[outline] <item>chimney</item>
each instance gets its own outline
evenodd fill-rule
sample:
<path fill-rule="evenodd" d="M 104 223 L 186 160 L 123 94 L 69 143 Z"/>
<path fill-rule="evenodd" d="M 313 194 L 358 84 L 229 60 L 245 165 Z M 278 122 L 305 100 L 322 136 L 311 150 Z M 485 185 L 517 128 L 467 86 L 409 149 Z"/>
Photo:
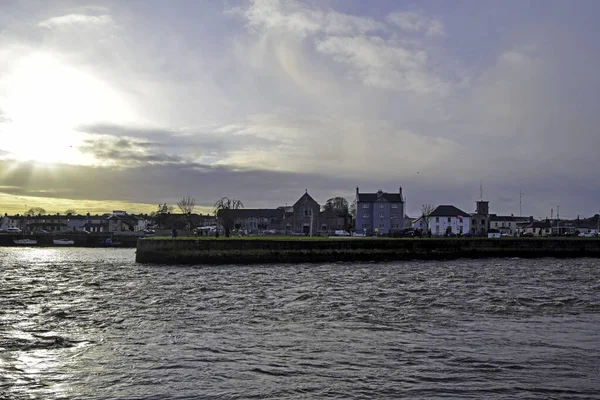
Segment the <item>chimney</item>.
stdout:
<path fill-rule="evenodd" d="M 383 192 L 380 188 L 377 193 L 377 197 L 379 198 L 379 197 L 383 196 Z"/>
<path fill-rule="evenodd" d="M 403 201 L 403 197 L 402 188 L 400 185 L 399 189 L 399 193 L 401 201 Z"/>
<path fill-rule="evenodd" d="M 358 196 L 359 192 L 359 188 L 357 185 L 356 189 L 356 193 Z"/>

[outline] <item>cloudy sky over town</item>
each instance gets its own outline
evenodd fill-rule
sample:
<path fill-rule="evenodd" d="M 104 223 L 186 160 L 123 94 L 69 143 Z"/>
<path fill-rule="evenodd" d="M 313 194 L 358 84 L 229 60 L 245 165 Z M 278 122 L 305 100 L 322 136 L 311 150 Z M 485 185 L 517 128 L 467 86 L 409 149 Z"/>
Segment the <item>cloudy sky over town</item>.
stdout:
<path fill-rule="evenodd" d="M 472 213 L 481 188 L 494 213 L 519 215 L 519 191 L 523 192 L 522 214 L 545 218 L 558 204 L 564 217 L 589 216 L 600 211 L 600 143 L 598 101 L 600 90 L 600 36 L 597 19 L 600 1 L 401 1 L 397 0 L 243 1 L 32 1 L 5 0 L 0 3 L 0 207 L 1 212 L 19 212 L 38 205 L 56 213 L 70 207 L 82 211 L 109 211 L 116 208 L 151 212 L 160 203 L 175 204 L 182 196 L 193 196 L 206 212 L 222 195 L 241 199 L 247 207 L 274 207 L 295 202 L 307 189 L 319 203 L 338 194 L 351 200 L 358 185 L 362 191 L 405 191 L 408 215 L 418 215 L 422 203 L 451 204 Z"/>

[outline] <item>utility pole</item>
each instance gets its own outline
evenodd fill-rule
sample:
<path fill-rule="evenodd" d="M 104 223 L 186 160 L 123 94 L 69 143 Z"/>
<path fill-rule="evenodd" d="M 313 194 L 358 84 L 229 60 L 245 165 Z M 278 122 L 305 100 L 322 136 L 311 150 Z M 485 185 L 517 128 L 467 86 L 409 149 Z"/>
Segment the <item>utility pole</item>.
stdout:
<path fill-rule="evenodd" d="M 557 235 L 560 235 L 559 230 L 559 207 L 561 206 L 557 206 Z"/>

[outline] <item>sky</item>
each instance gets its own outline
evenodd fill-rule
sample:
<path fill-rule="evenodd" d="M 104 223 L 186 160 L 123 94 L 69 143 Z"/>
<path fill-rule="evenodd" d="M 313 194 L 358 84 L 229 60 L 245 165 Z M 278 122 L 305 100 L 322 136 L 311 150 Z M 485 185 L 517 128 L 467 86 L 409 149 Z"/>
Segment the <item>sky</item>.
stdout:
<path fill-rule="evenodd" d="M 70 208 L 82 212 L 103 212 L 121 208 L 131 212 L 151 212 L 161 203 L 174 204 L 184 196 L 195 197 L 201 211 L 210 212 L 215 201 L 224 196 L 240 199 L 247 208 L 271 208 L 295 202 L 306 190 L 320 203 L 336 195 L 352 200 L 357 186 L 363 192 L 404 190 L 409 216 L 419 215 L 422 204 L 451 204 L 472 213 L 477 199 L 489 200 L 491 213 L 547 217 L 559 207 L 562 218 L 588 217 L 600 211 L 600 143 L 598 102 L 600 94 L 600 34 L 596 18 L 600 10 L 600 1 L 405 1 L 395 0 L 245 1 L 145 0 L 84 2 L 80 1 L 5 0 L 0 3 L 0 212 L 17 213 L 37 206 L 56 213 Z"/>

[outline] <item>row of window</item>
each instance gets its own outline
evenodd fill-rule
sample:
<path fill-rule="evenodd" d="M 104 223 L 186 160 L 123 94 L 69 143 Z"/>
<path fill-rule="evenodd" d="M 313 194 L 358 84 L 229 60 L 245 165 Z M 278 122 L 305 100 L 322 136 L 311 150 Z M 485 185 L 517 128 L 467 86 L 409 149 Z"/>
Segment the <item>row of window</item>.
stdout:
<path fill-rule="evenodd" d="M 369 218 L 370 216 L 371 215 L 367 213 L 363 213 L 362 217 L 365 218 Z M 398 214 L 392 214 L 391 217 L 391 219 L 395 219 L 398 218 Z M 385 213 L 381 212 L 383 213 L 379 213 L 379 218 L 383 218 L 385 217 Z"/>
<path fill-rule="evenodd" d="M 362 207 L 365 209 L 368 209 L 370 207 L 369 203 L 364 203 Z M 391 206 L 391 208 L 397 208 L 400 206 L 396 203 L 392 203 Z M 380 203 L 379 206 L 379 208 L 385 208 L 385 204 L 387 203 Z"/>
<path fill-rule="evenodd" d="M 368 224 L 363 224 L 362 227 L 365 231 L 366 230 L 370 229 L 370 225 Z M 392 229 L 398 229 L 399 227 L 399 225 L 397 224 L 393 224 L 392 227 Z M 380 224 L 379 227 L 381 229 L 385 229 L 385 224 Z"/>
<path fill-rule="evenodd" d="M 439 224 L 438 226 L 437 224 L 435 230 L 437 234 L 438 232 L 439 234 L 440 230 Z M 459 225 L 459 228 L 462 233 L 463 229 L 463 225 L 461 225 L 463 224 Z"/>

